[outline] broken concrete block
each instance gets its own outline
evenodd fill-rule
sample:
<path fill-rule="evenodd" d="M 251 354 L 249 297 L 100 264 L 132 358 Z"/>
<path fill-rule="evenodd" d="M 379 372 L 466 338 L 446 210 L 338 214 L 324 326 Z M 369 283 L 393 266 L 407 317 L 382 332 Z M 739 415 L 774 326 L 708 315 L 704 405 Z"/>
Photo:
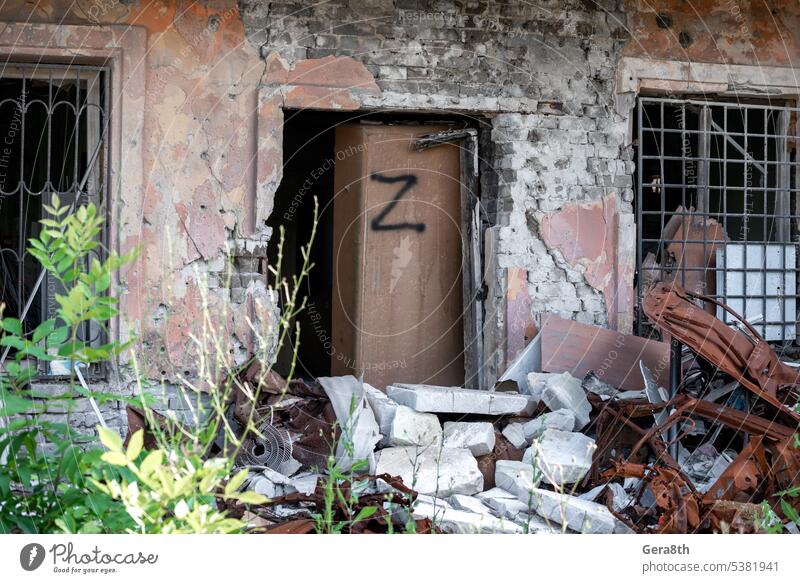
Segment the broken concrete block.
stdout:
<path fill-rule="evenodd" d="M 546 429 L 551 428 L 566 431 L 571 431 L 575 425 L 575 416 L 569 409 L 561 409 L 556 411 L 545 413 L 523 425 L 523 431 L 527 444 L 530 444 L 534 439 L 538 439 Z"/>
<path fill-rule="evenodd" d="M 497 487 L 505 490 L 513 494 L 521 501 L 526 502 L 529 494 L 532 490 L 536 489 L 541 481 L 541 472 L 528 463 L 506 460 L 499 460 L 496 462 L 495 475 L 495 482 Z"/>
<path fill-rule="evenodd" d="M 468 448 L 475 457 L 489 454 L 493 451 L 495 444 L 495 434 L 493 425 L 488 422 L 448 422 L 444 423 L 443 442 L 444 447 L 455 448 Z"/>
<path fill-rule="evenodd" d="M 581 533 L 596 534 L 633 533 L 629 527 L 617 519 L 605 506 L 573 496 L 535 488 L 531 495 L 532 507 L 538 514 L 550 522 L 551 526 L 566 528 Z"/>
<path fill-rule="evenodd" d="M 487 512 L 480 514 L 456 509 L 451 507 L 436 505 L 426 502 L 418 502 L 413 509 L 413 517 L 417 519 L 427 518 L 435 522 L 437 526 L 447 533 L 457 534 L 462 533 L 498 533 L 519 534 L 524 531 L 521 526 L 510 521 L 498 518 Z"/>
<path fill-rule="evenodd" d="M 492 490 L 476 495 L 483 503 L 497 513 L 501 517 L 514 521 L 521 519 L 527 518 L 527 514 L 531 511 L 527 504 L 521 501 L 513 494 L 501 488 L 493 488 Z"/>
<path fill-rule="evenodd" d="M 406 406 L 398 405 L 392 421 L 388 441 L 390 446 L 419 446 L 440 445 L 442 441 L 442 430 L 437 416 L 429 413 L 420 413 Z"/>
<path fill-rule="evenodd" d="M 541 400 L 541 396 L 550 378 L 558 375 L 555 373 L 532 372 L 527 374 L 527 388 L 520 392 L 523 392 L 531 396 L 537 400 L 537 402 Z"/>
<path fill-rule="evenodd" d="M 526 439 L 522 423 L 511 423 L 504 428 L 502 432 L 503 435 L 515 448 L 520 449 L 524 448 L 528 443 Z"/>
<path fill-rule="evenodd" d="M 391 433 L 392 425 L 396 411 L 399 406 L 396 402 L 389 398 L 385 393 L 364 382 L 364 392 L 368 402 L 373 411 L 375 418 L 378 423 L 380 432 L 382 436 L 380 445 L 385 447 L 389 445 L 389 437 Z"/>
<path fill-rule="evenodd" d="M 461 449 L 433 447 L 392 447 L 379 451 L 376 472 L 378 474 L 386 473 L 400 477 L 406 486 L 414 488 L 419 493 L 446 496 L 458 494 L 472 495 L 483 490 L 483 477 L 478 468 L 477 462 L 469 450 Z"/>
<path fill-rule="evenodd" d="M 493 392 L 452 387 L 444 387 L 428 385 L 397 384 L 387 387 L 387 395 L 396 402 L 410 407 L 419 412 L 480 414 L 489 415 L 523 414 L 530 415 L 535 408 L 537 402 L 526 394 Z"/>
<path fill-rule="evenodd" d="M 580 433 L 563 431 L 556 429 L 546 429 L 540 438 L 533 443 L 531 447 L 527 449 L 523 457 L 523 463 L 530 465 L 534 463 L 541 471 L 544 480 L 551 485 L 558 486 L 575 483 L 581 480 L 590 469 L 595 445 L 594 440 Z"/>
<path fill-rule="evenodd" d="M 469 496 L 461 494 L 454 494 L 447 499 L 449 503 L 454 509 L 481 514 L 485 514 L 490 512 L 489 508 L 478 498 L 475 496 Z"/>
<path fill-rule="evenodd" d="M 602 484 L 593 488 L 587 492 L 578 496 L 582 500 L 597 501 L 598 496 L 608 487 L 611 491 L 613 496 L 613 507 L 616 512 L 620 512 L 627 507 L 633 502 L 633 497 L 626 492 L 621 484 L 615 482 L 611 482 L 607 484 Z"/>
<path fill-rule="evenodd" d="M 374 450 L 377 443 L 381 440 L 381 436 L 378 423 L 366 398 L 364 384 L 351 375 L 337 377 L 321 377 L 317 379 L 330 401 L 335 413 L 340 427 L 349 437 L 351 443 L 347 445 L 340 440 L 337 444 L 336 459 L 342 470 L 346 470 L 359 460 L 367 460 L 371 471 L 374 467 Z"/>
<path fill-rule="evenodd" d="M 546 386 L 542 392 L 542 400 L 552 412 L 562 409 L 569 409 L 575 416 L 576 420 L 573 429 L 578 431 L 588 424 L 591 406 L 587 399 L 580 380 L 566 372 L 548 379 Z"/>
<path fill-rule="evenodd" d="M 381 446 L 437 445 L 441 443 L 442 430 L 437 417 L 432 414 L 420 413 L 391 399 L 383 392 L 364 382 L 364 393 L 378 423 L 382 438 L 380 442 Z"/>

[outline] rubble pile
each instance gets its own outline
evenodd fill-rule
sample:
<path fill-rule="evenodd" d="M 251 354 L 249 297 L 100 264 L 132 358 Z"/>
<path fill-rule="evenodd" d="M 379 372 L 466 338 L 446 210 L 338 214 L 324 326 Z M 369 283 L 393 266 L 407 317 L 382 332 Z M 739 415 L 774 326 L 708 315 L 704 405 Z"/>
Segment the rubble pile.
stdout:
<path fill-rule="evenodd" d="M 780 495 L 799 484 L 800 460 L 795 436 L 798 426 L 796 375 L 745 322 L 743 332 L 718 322 L 708 311 L 694 309 L 699 301 L 709 301 L 674 285 L 655 284 L 646 297 L 645 308 L 654 324 L 683 343 L 681 383 L 674 395 L 656 379 L 670 378 L 662 369 L 657 377 L 641 360 L 634 380 L 624 370 L 608 375 L 592 370 L 580 379 L 550 363 L 547 371 L 531 370 L 517 382 L 515 391 L 502 384 L 490 391 L 397 383 L 381 391 L 351 376 L 288 382 L 272 377 L 256 412 L 286 437 L 281 444 L 262 444 L 265 448 L 291 449 L 291 457 L 268 467 L 253 466 L 248 486 L 272 499 L 253 514 L 267 530 L 278 532 L 309 532 L 323 501 L 332 453 L 337 467 L 356 476 L 341 487 L 354 495 L 356 511 L 370 504 L 377 509 L 368 518 L 348 527 L 353 532 L 386 532 L 412 521 L 418 531 L 528 533 L 754 532 L 767 527 L 765 521 L 784 521 L 800 508 L 798 499 Z M 625 375 L 625 390 L 602 380 Z M 354 509 L 336 505 L 343 518 L 352 518 Z M 236 401 L 234 419 L 243 413 L 241 402 Z M 256 376 L 253 370 L 244 372 L 244 383 Z"/>

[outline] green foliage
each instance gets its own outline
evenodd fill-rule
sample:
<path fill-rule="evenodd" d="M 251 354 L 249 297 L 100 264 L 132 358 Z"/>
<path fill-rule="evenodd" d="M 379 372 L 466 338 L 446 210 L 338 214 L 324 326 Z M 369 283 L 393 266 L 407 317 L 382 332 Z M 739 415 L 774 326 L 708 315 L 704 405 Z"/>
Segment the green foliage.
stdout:
<path fill-rule="evenodd" d="M 233 500 L 246 504 L 261 504 L 267 499 L 256 492 L 238 492 L 249 472 L 243 470 L 230 477 L 232 465 L 228 458 L 215 458 L 203 460 L 201 456 L 176 451 L 168 452 L 158 449 L 143 454 L 143 430 L 133 434 L 126 450 L 116 432 L 99 427 L 100 439 L 108 450 L 102 454 L 103 461 L 113 466 L 129 470 L 127 474 L 114 479 L 92 480 L 98 491 L 122 502 L 137 527 L 130 532 L 174 534 L 220 534 L 245 532 L 246 522 L 228 516 L 217 508 L 216 499 Z"/>
<path fill-rule="evenodd" d="M 58 308 L 56 317 L 44 321 L 27 335 L 20 320 L 7 317 L 0 320 L 0 347 L 10 347 L 13 351 L 0 372 L 0 455 L 6 459 L 0 466 L 0 532 L 116 532 L 130 524 L 123 506 L 108 496 L 90 489 L 87 478 L 110 479 L 119 472 L 99 462 L 101 452 L 92 449 L 93 436 L 80 435 L 70 427 L 68 421 L 76 395 L 91 396 L 72 379 L 69 389 L 59 394 L 39 393 L 30 386 L 40 364 L 56 359 L 65 359 L 80 366 L 106 361 L 126 347 L 117 343 L 91 347 L 78 340 L 78 328 L 89 319 L 104 328 L 117 313 L 117 299 L 106 294 L 115 272 L 134 258 L 134 254 L 120 256 L 112 253 L 103 261 L 87 259 L 98 247 L 97 237 L 102 229 L 103 218 L 94 205 L 83 207 L 72 213 L 54 196 L 52 205 L 44 207 L 51 217 L 41 221 L 44 227 L 38 239 L 30 239 L 30 252 L 66 292 L 55 296 Z M 64 411 L 66 423 L 58 423 L 42 419 L 39 415 L 46 410 Z M 119 399 L 119 395 L 92 393 L 97 400 Z"/>

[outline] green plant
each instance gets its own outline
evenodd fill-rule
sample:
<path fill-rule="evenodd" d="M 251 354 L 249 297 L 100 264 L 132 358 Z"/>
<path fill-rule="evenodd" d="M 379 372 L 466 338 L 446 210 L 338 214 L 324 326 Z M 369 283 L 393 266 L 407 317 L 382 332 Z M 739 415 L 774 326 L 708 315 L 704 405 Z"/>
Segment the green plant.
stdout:
<path fill-rule="evenodd" d="M 0 375 L 0 455 L 6 461 L 0 465 L 0 532 L 52 532 L 58 530 L 97 532 L 118 530 L 127 520 L 122 507 L 106 496 L 88 490 L 85 476 L 102 477 L 115 472 L 98 464 L 100 452 L 91 448 L 94 436 L 78 434 L 68 423 L 77 395 L 99 400 L 120 399 L 118 395 L 88 391 L 75 382 L 75 368 L 105 361 L 120 353 L 126 346 L 114 341 L 96 347 L 79 340 L 78 331 L 82 324 L 90 320 L 103 328 L 117 313 L 117 299 L 107 294 L 114 272 L 134 259 L 135 254 L 120 256 L 111 252 L 104 261 L 89 258 L 100 246 L 97 240 L 104 219 L 93 204 L 71 213 L 54 195 L 51 205 L 43 207 L 51 218 L 43 219 L 40 237 L 30 240 L 30 252 L 65 292 L 54 297 L 58 306 L 56 316 L 43 322 L 27 335 L 19 318 L 0 319 L 0 347 L 14 351 L 12 359 L 4 362 Z M 65 359 L 73 364 L 68 389 L 56 394 L 37 391 L 31 384 L 41 364 L 55 359 Z M 65 422 L 58 422 L 42 416 L 44 411 L 62 411 Z"/>
<path fill-rule="evenodd" d="M 234 500 L 244 504 L 259 504 L 266 501 L 265 497 L 252 491 L 238 492 L 249 471 L 243 470 L 230 477 L 233 463 L 227 458 L 204 459 L 199 455 L 185 452 L 156 450 L 143 452 L 143 430 L 139 430 L 131 436 L 127 449 L 123 448 L 122 439 L 113 431 L 99 427 L 100 440 L 108 449 L 102 456 L 103 461 L 113 466 L 127 469 L 129 478 L 122 474 L 117 479 L 92 480 L 96 489 L 114 499 L 122 502 L 137 527 L 129 532 L 173 534 L 220 534 L 245 532 L 247 523 L 228 516 L 217 508 L 217 500 Z"/>

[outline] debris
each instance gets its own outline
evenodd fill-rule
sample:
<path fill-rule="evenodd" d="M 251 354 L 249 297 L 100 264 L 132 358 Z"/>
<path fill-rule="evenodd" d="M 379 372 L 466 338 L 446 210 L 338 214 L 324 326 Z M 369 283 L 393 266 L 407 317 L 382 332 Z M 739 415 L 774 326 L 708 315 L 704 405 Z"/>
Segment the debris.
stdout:
<path fill-rule="evenodd" d="M 442 444 L 442 430 L 437 416 L 429 413 L 420 413 L 406 406 L 399 405 L 396 410 L 392 422 L 388 440 L 389 446 L 426 446 L 431 445 L 436 446 Z"/>
<path fill-rule="evenodd" d="M 456 509 L 445 504 L 436 504 L 428 502 L 418 502 L 413 509 L 413 517 L 417 519 L 427 519 L 434 522 L 441 530 L 447 533 L 460 534 L 476 533 L 519 534 L 523 532 L 523 528 L 513 522 L 497 518 L 488 512 L 481 514 Z"/>
<path fill-rule="evenodd" d="M 656 381 L 665 384 L 669 377 L 669 347 L 667 343 L 650 340 L 564 319 L 554 315 L 544 317 L 541 330 L 542 370 L 555 373 L 568 372 L 575 377 L 583 378 L 592 370 L 602 380 L 620 389 L 627 390 L 640 390 L 644 388 L 639 369 L 640 360 L 654 372 Z"/>
<path fill-rule="evenodd" d="M 527 444 L 525 433 L 523 428 L 523 424 L 519 423 L 510 423 L 502 431 L 503 436 L 506 437 L 513 446 L 517 448 L 524 448 Z"/>
<path fill-rule="evenodd" d="M 484 477 L 484 488 L 489 489 L 495 487 L 495 468 L 497 460 L 506 460 L 521 461 L 524 453 L 522 449 L 515 448 L 501 433 L 495 431 L 495 446 L 491 453 L 477 458 L 479 469 Z"/>
<path fill-rule="evenodd" d="M 501 517 L 514 521 L 524 520 L 531 511 L 527 503 L 522 502 L 513 494 L 501 488 L 495 488 L 481 493 L 475 496 L 481 500 Z"/>
<path fill-rule="evenodd" d="M 589 423 L 589 415 L 591 411 L 591 406 L 587 399 L 580 380 L 566 373 L 549 378 L 542 394 L 542 400 L 552 412 L 565 408 L 569 410 L 575 415 L 575 423 L 572 429 L 579 430 Z"/>
<path fill-rule="evenodd" d="M 531 506 L 538 514 L 557 527 L 568 528 L 574 532 L 593 534 L 632 533 L 633 531 L 625 524 L 619 520 L 604 506 L 566 494 L 562 494 L 542 489 L 534 489 L 531 493 Z"/>
<path fill-rule="evenodd" d="M 793 423 L 800 421 L 800 414 L 786 406 L 785 402 L 797 384 L 798 372 L 780 361 L 775 352 L 751 325 L 725 305 L 711 297 L 694 294 L 673 283 L 669 284 L 659 282 L 647 290 L 643 302 L 643 308 L 648 318 L 659 328 L 670 334 L 778 410 L 781 418 Z M 729 313 L 743 326 L 747 333 L 740 332 L 724 323 L 713 315 L 696 309 L 695 301 L 710 302 Z M 778 397 L 783 392 L 783 399 Z"/>
<path fill-rule="evenodd" d="M 445 422 L 443 434 L 443 446 L 450 448 L 466 448 L 470 450 L 473 455 L 477 457 L 489 454 L 493 451 L 496 442 L 494 426 L 488 422 Z"/>
<path fill-rule="evenodd" d="M 537 488 L 542 478 L 541 472 L 536 469 L 532 464 L 508 460 L 498 460 L 496 464 L 495 475 L 495 482 L 498 487 L 507 491 L 513 494 L 520 500 L 527 503 L 527 498 L 532 490 Z"/>
<path fill-rule="evenodd" d="M 575 425 L 575 416 L 569 409 L 558 409 L 560 410 L 545 413 L 523 425 L 523 430 L 525 438 L 528 444 L 540 437 L 545 430 L 549 428 L 565 431 L 571 431 Z"/>
<path fill-rule="evenodd" d="M 368 402 L 377 421 L 382 438 L 380 445 L 384 447 L 389 446 L 389 437 L 392 432 L 392 424 L 396 411 L 399 406 L 396 402 L 391 399 L 382 391 L 365 382 L 363 388 Z"/>
<path fill-rule="evenodd" d="M 387 395 L 398 403 L 408 406 L 419 412 L 481 414 L 487 415 L 530 414 L 535 410 L 536 402 L 526 395 L 519 394 L 484 391 L 451 387 L 441 387 L 429 385 L 396 384 L 387 387 Z"/>
<path fill-rule="evenodd" d="M 550 379 L 560 375 L 557 373 L 530 372 L 527 376 L 527 381 L 526 388 L 523 392 L 527 393 L 538 401 L 540 401 L 542 393 L 546 387 Z"/>
<path fill-rule="evenodd" d="M 519 393 L 528 393 L 527 389 L 528 383 L 527 378 L 531 372 L 537 371 L 541 371 L 541 335 L 537 334 L 517 356 L 500 377 L 496 385 L 503 385 L 510 381 L 515 383 Z"/>
<path fill-rule="evenodd" d="M 448 498 L 448 502 L 453 508 L 478 514 L 484 514 L 489 512 L 488 506 L 484 504 L 478 496 L 481 494 L 471 496 L 460 494 L 454 494 Z"/>
<path fill-rule="evenodd" d="M 366 401 L 363 383 L 351 375 L 339 377 L 320 377 L 318 380 L 333 406 L 340 428 L 351 444 L 346 448 L 341 438 L 337 444 L 336 458 L 343 470 L 348 470 L 356 460 L 368 460 L 370 469 L 374 468 L 374 448 L 381 438 L 377 422 L 371 409 Z"/>
<path fill-rule="evenodd" d="M 453 494 L 474 494 L 483 490 L 483 477 L 479 470 L 475 459 L 469 450 L 439 447 L 392 447 L 381 450 L 378 455 L 377 474 L 388 474 L 400 477 L 404 484 L 409 486 L 413 484 L 416 491 L 425 494 L 436 494 L 440 496 L 449 496 Z"/>
<path fill-rule="evenodd" d="M 551 428 L 545 430 L 539 440 L 533 442 L 532 446 L 526 450 L 522 462 L 530 466 L 535 463 L 542 473 L 544 481 L 554 486 L 560 486 L 581 481 L 592 466 L 592 457 L 595 447 L 595 441 L 580 433 L 563 431 Z"/>
<path fill-rule="evenodd" d="M 616 482 L 611 482 L 599 485 L 585 493 L 579 495 L 578 497 L 583 500 L 594 501 L 604 492 L 610 492 L 612 497 L 612 507 L 615 512 L 621 512 L 633 502 L 633 498 L 627 493 L 622 485 Z"/>
<path fill-rule="evenodd" d="M 669 400 L 670 396 L 666 389 L 657 385 L 651 372 L 641 360 L 640 365 L 641 372 L 645 386 L 645 395 L 649 402 L 654 405 L 659 405 L 665 403 Z M 665 407 L 658 410 L 654 413 L 654 418 L 657 425 L 661 425 L 669 416 L 669 410 Z M 663 439 L 667 438 L 667 434 L 662 434 Z"/>

